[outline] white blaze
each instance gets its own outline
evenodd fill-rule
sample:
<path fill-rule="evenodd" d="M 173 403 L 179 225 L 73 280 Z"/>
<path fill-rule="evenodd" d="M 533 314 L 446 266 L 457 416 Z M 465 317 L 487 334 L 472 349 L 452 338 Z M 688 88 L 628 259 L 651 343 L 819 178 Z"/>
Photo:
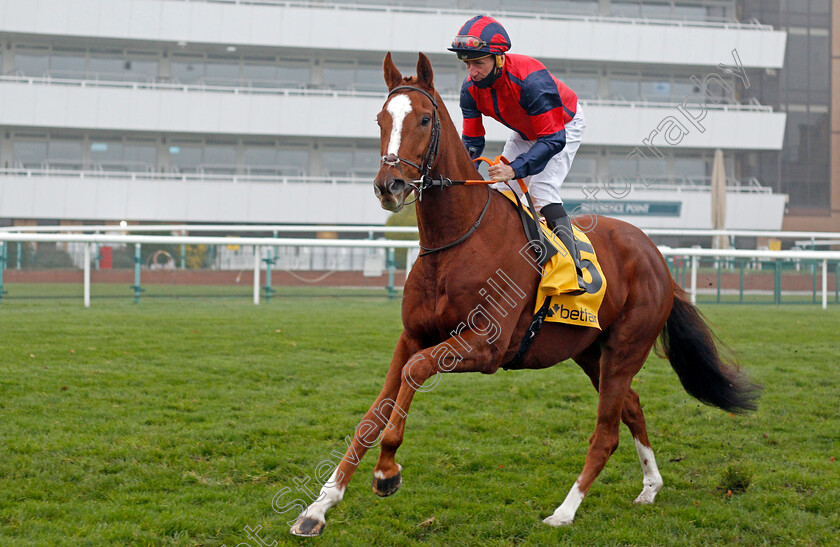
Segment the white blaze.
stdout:
<path fill-rule="evenodd" d="M 406 116 L 412 109 L 409 97 L 404 94 L 396 95 L 387 103 L 386 109 L 392 117 L 392 127 L 388 146 L 387 153 L 392 155 L 399 156 L 399 150 L 401 143 L 401 136 L 403 124 Z"/>

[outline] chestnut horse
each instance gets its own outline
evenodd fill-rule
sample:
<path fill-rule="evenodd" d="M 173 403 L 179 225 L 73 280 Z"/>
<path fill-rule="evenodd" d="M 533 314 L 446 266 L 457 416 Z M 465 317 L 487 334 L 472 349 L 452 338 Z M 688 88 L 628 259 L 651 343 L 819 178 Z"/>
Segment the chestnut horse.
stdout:
<path fill-rule="evenodd" d="M 517 355 L 534 315 L 539 273 L 519 251 L 528 246 L 520 218 L 508 199 L 485 186 L 449 185 L 446 178 L 468 180 L 481 178 L 460 139 L 459 134 L 433 84 L 433 70 L 427 57 L 420 53 L 416 77 L 403 78 L 388 54 L 384 61 L 384 75 L 390 94 L 377 118 L 381 131 L 382 166 L 374 180 L 375 192 L 383 208 L 398 212 L 413 191 L 419 193 L 416 208 L 421 246 L 427 250 L 418 258 L 405 284 L 402 306 L 402 330 L 381 392 L 358 425 L 347 452 L 321 490 L 320 497 L 299 516 L 290 531 L 300 536 L 319 536 L 325 525 L 325 512 L 338 503 L 366 450 L 381 442 L 379 458 L 373 471 L 373 491 L 380 496 L 392 495 L 401 484 L 401 468 L 394 456 L 402 442 L 407 412 L 416 392 L 434 388 L 444 372 L 494 373 L 500 368 L 541 369 L 571 358 L 583 369 L 598 392 L 597 422 L 581 472 L 562 504 L 543 521 L 552 526 L 570 525 L 583 498 L 619 443 L 619 422 L 623 421 L 633 436 L 643 472 L 643 488 L 635 502 L 651 504 L 663 484 L 648 437 L 639 397 L 630 386 L 660 335 L 663 350 L 687 392 L 704 403 L 735 412 L 753 409 L 758 388 L 741 375 L 736 365 L 721 358 L 708 325 L 672 279 L 665 260 L 651 240 L 635 226 L 602 216 L 588 233 L 608 283 L 598 317 L 601 329 L 546 322 L 524 355 Z"/>

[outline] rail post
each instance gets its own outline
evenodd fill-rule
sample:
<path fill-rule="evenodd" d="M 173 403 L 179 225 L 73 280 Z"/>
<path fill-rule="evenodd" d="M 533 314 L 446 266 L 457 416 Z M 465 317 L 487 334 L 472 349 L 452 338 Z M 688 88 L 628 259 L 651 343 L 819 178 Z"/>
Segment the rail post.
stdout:
<path fill-rule="evenodd" d="M 261 261 L 266 264 L 266 285 L 262 287 L 265 292 L 265 298 L 266 302 L 269 302 L 271 296 L 274 291 L 271 286 L 272 279 L 272 275 L 271 271 L 272 267 L 276 262 L 274 254 L 273 248 L 269 248 L 269 253 L 267 257 Z"/>
<path fill-rule="evenodd" d="M 697 299 L 697 277 L 698 263 L 699 261 L 697 255 L 691 257 L 691 289 L 690 287 L 691 303 L 696 305 Z"/>
<path fill-rule="evenodd" d="M 141 285 L 141 265 L 142 261 L 141 256 L 141 244 L 136 242 L 135 247 L 134 265 L 135 263 L 135 279 L 134 283 L 131 287 L 134 291 L 135 304 L 139 304 L 141 292 L 143 292 Z"/>
<path fill-rule="evenodd" d="M 822 260 L 822 309 L 827 309 L 827 278 L 828 274 L 827 259 Z"/>
<path fill-rule="evenodd" d="M 95 254 L 94 256 L 95 268 L 98 272 L 100 268 L 100 266 L 101 252 L 99 243 L 95 243 Z M 100 233 L 97 229 L 94 234 L 98 234 Z"/>
<path fill-rule="evenodd" d="M 774 259 L 774 304 L 781 304 L 781 295 L 782 289 L 781 285 L 782 277 L 782 263 L 780 259 Z"/>
<path fill-rule="evenodd" d="M 6 264 L 6 255 L 8 243 L 4 241 L 0 243 L 0 301 L 6 292 L 3 287 L 3 274 Z M 20 246 L 20 243 L 17 245 Z"/>
<path fill-rule="evenodd" d="M 738 260 L 739 268 L 739 303 L 743 303 L 744 299 L 744 287 L 745 267 L 748 259 Z"/>
<path fill-rule="evenodd" d="M 395 270 L 395 251 L 393 247 L 389 247 L 387 250 L 388 283 L 388 293 L 389 299 L 393 299 L 395 296 L 394 282 Z"/>
<path fill-rule="evenodd" d="M 84 273 L 83 282 L 84 286 L 83 290 L 84 296 L 84 308 L 90 308 L 90 300 L 91 264 L 90 266 L 91 258 L 91 243 L 86 242 L 84 243 L 83 264 L 83 269 Z"/>
<path fill-rule="evenodd" d="M 724 264 L 725 260 L 716 260 L 717 272 L 717 281 L 716 302 L 721 304 L 721 288 L 722 274 L 721 270 Z"/>
<path fill-rule="evenodd" d="M 254 305 L 259 305 L 260 299 L 260 248 L 258 245 L 254 245 L 254 262 L 253 285 L 253 299 Z"/>
<path fill-rule="evenodd" d="M 840 261 L 838 261 L 836 265 L 835 272 L 835 302 L 840 304 Z"/>

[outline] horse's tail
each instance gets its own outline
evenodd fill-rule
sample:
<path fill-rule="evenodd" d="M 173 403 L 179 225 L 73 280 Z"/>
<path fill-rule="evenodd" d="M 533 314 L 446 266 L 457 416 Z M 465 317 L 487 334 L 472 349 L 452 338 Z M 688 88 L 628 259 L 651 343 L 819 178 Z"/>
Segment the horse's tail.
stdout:
<path fill-rule="evenodd" d="M 719 347 L 726 349 L 709 327 L 701 313 L 689 300 L 684 290 L 672 281 L 674 293 L 673 306 L 659 340 L 661 350 L 667 357 L 686 391 L 701 402 L 718 407 L 729 412 L 742 412 L 756 409 L 755 400 L 759 397 L 760 386 L 750 382 L 732 359 L 722 355 Z"/>

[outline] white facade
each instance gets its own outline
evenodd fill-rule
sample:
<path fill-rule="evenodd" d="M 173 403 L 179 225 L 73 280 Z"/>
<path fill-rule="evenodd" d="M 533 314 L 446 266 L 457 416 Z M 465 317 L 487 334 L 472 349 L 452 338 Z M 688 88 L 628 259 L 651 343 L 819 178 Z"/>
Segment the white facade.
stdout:
<path fill-rule="evenodd" d="M 0 27 L 5 32 L 131 40 L 333 50 L 422 52 L 441 55 L 455 32 L 472 13 L 463 11 L 383 8 L 379 9 L 357 9 L 339 4 L 302 6 L 298 4 L 251 5 L 247 3 L 159 0 L 1 0 L 0 5 Z M 537 57 L 625 63 L 655 63 L 714 67 L 731 59 L 731 50 L 737 49 L 745 67 L 780 68 L 783 63 L 786 37 L 784 32 L 746 25 L 694 25 L 675 22 L 671 25 L 647 24 L 641 20 L 619 21 L 599 18 L 511 16 L 504 22 L 516 45 L 516 50 Z M 351 29 L 371 30 L 355 33 Z"/>
<path fill-rule="evenodd" d="M 274 136 L 280 132 L 294 136 L 369 139 L 376 136 L 375 116 L 382 108 L 385 93 L 328 93 L 296 90 L 275 92 L 223 89 L 212 91 L 169 85 L 151 89 L 147 86 L 92 82 L 85 87 L 58 85 L 45 79 L 9 78 L 0 81 L 0 104 L 16 106 L 0 110 L 0 126 L 82 128 L 111 131 L 120 131 Z M 652 143 L 662 147 L 776 150 L 781 148 L 786 116 L 761 107 L 704 104 L 689 96 L 684 103 L 666 104 L 645 104 L 611 101 L 580 101 L 586 108 L 587 125 L 586 144 L 593 145 L 644 147 L 643 141 L 654 134 Z M 486 120 L 488 141 L 503 142 L 511 131 L 493 120 Z M 448 96 L 443 99 L 456 125 L 460 128 L 461 118 L 457 97 Z M 665 138 L 669 130 L 673 130 L 673 138 Z"/>
<path fill-rule="evenodd" d="M 372 183 L 348 182 L 243 182 L 237 181 L 120 179 L 112 177 L 85 178 L 58 174 L 53 176 L 21 177 L 0 177 L 0 218 L 40 218 L 66 220 L 82 219 L 100 221 L 135 219 L 162 221 L 173 218 L 192 223 L 252 223 L 278 223 L 278 219 L 290 224 L 322 224 L 329 218 L 333 224 L 383 224 L 389 215 L 375 198 Z"/>
<path fill-rule="evenodd" d="M 366 81 L 367 91 L 329 84 L 326 66 L 348 63 L 370 72 L 388 51 L 396 52 L 403 73 L 413 73 L 413 64 L 404 64 L 422 50 L 449 80 L 456 78 L 457 63 L 445 49 L 459 25 L 474 14 L 466 11 L 293 3 L 264 4 L 171 0 L 0 0 L 0 35 L 5 43 L 0 91 L 0 125 L 7 133 L 0 146 L 4 167 L 0 171 L 0 219 L 119 220 L 141 221 L 367 224 L 384 222 L 388 214 L 379 208 L 370 184 L 370 167 L 346 171 L 359 174 L 357 182 L 335 183 L 329 176 L 328 147 L 343 147 L 376 161 L 379 134 L 373 119 L 384 101 L 384 85 Z M 535 56 L 550 66 L 570 66 L 569 78 L 589 78 L 591 96 L 580 101 L 586 107 L 587 127 L 579 165 L 592 167 L 578 179 L 607 180 L 620 159 L 640 150 L 648 162 L 658 161 L 651 148 L 665 152 L 667 164 L 657 177 L 686 177 L 677 166 L 721 148 L 732 158 L 750 151 L 781 149 L 786 115 L 756 104 L 739 105 L 733 91 L 726 100 L 704 98 L 704 90 L 690 84 L 712 76 L 732 84 L 748 85 L 750 71 L 781 68 L 787 35 L 762 25 L 749 24 L 654 22 L 637 19 L 509 14 L 500 16 L 513 38 L 515 52 Z M 243 75 L 251 59 L 299 60 L 305 67 L 306 81 L 264 86 L 178 81 L 176 63 L 187 66 L 190 59 L 233 67 L 233 57 Z M 257 139 L 278 139 L 272 147 L 290 143 L 306 151 L 297 179 L 241 177 L 246 146 Z M 707 228 L 709 191 L 681 192 L 672 186 L 638 192 L 640 200 L 681 202 L 679 217 L 640 216 L 626 219 L 645 227 Z M 745 190 L 730 194 L 731 228 L 780 229 L 785 197 Z M 157 153 L 140 175 L 110 174 L 93 161 L 95 143 L 114 138 L 147 140 Z M 94 57 L 129 55 L 136 50 L 154 61 L 153 77 L 144 81 L 117 81 L 93 72 Z M 203 176 L 203 165 L 215 163 L 209 151 L 195 168 L 176 163 L 174 139 L 200 139 L 208 149 L 218 141 L 231 159 L 230 176 Z M 667 100 L 617 96 L 611 82 L 647 71 L 654 86 L 670 94 Z M 38 55 L 71 56 L 83 67 L 75 76 L 27 73 L 22 60 L 38 64 Z M 509 130 L 487 119 L 488 147 L 500 148 Z M 461 124 L 456 95 L 443 97 L 455 123 Z M 72 140 L 72 162 L 59 155 L 57 139 Z M 21 159 L 43 143 L 45 152 L 32 161 Z M 56 172 L 52 164 L 69 164 L 78 172 Z M 704 177 L 702 160 L 690 176 Z M 569 185 L 569 200 L 581 193 Z"/>

